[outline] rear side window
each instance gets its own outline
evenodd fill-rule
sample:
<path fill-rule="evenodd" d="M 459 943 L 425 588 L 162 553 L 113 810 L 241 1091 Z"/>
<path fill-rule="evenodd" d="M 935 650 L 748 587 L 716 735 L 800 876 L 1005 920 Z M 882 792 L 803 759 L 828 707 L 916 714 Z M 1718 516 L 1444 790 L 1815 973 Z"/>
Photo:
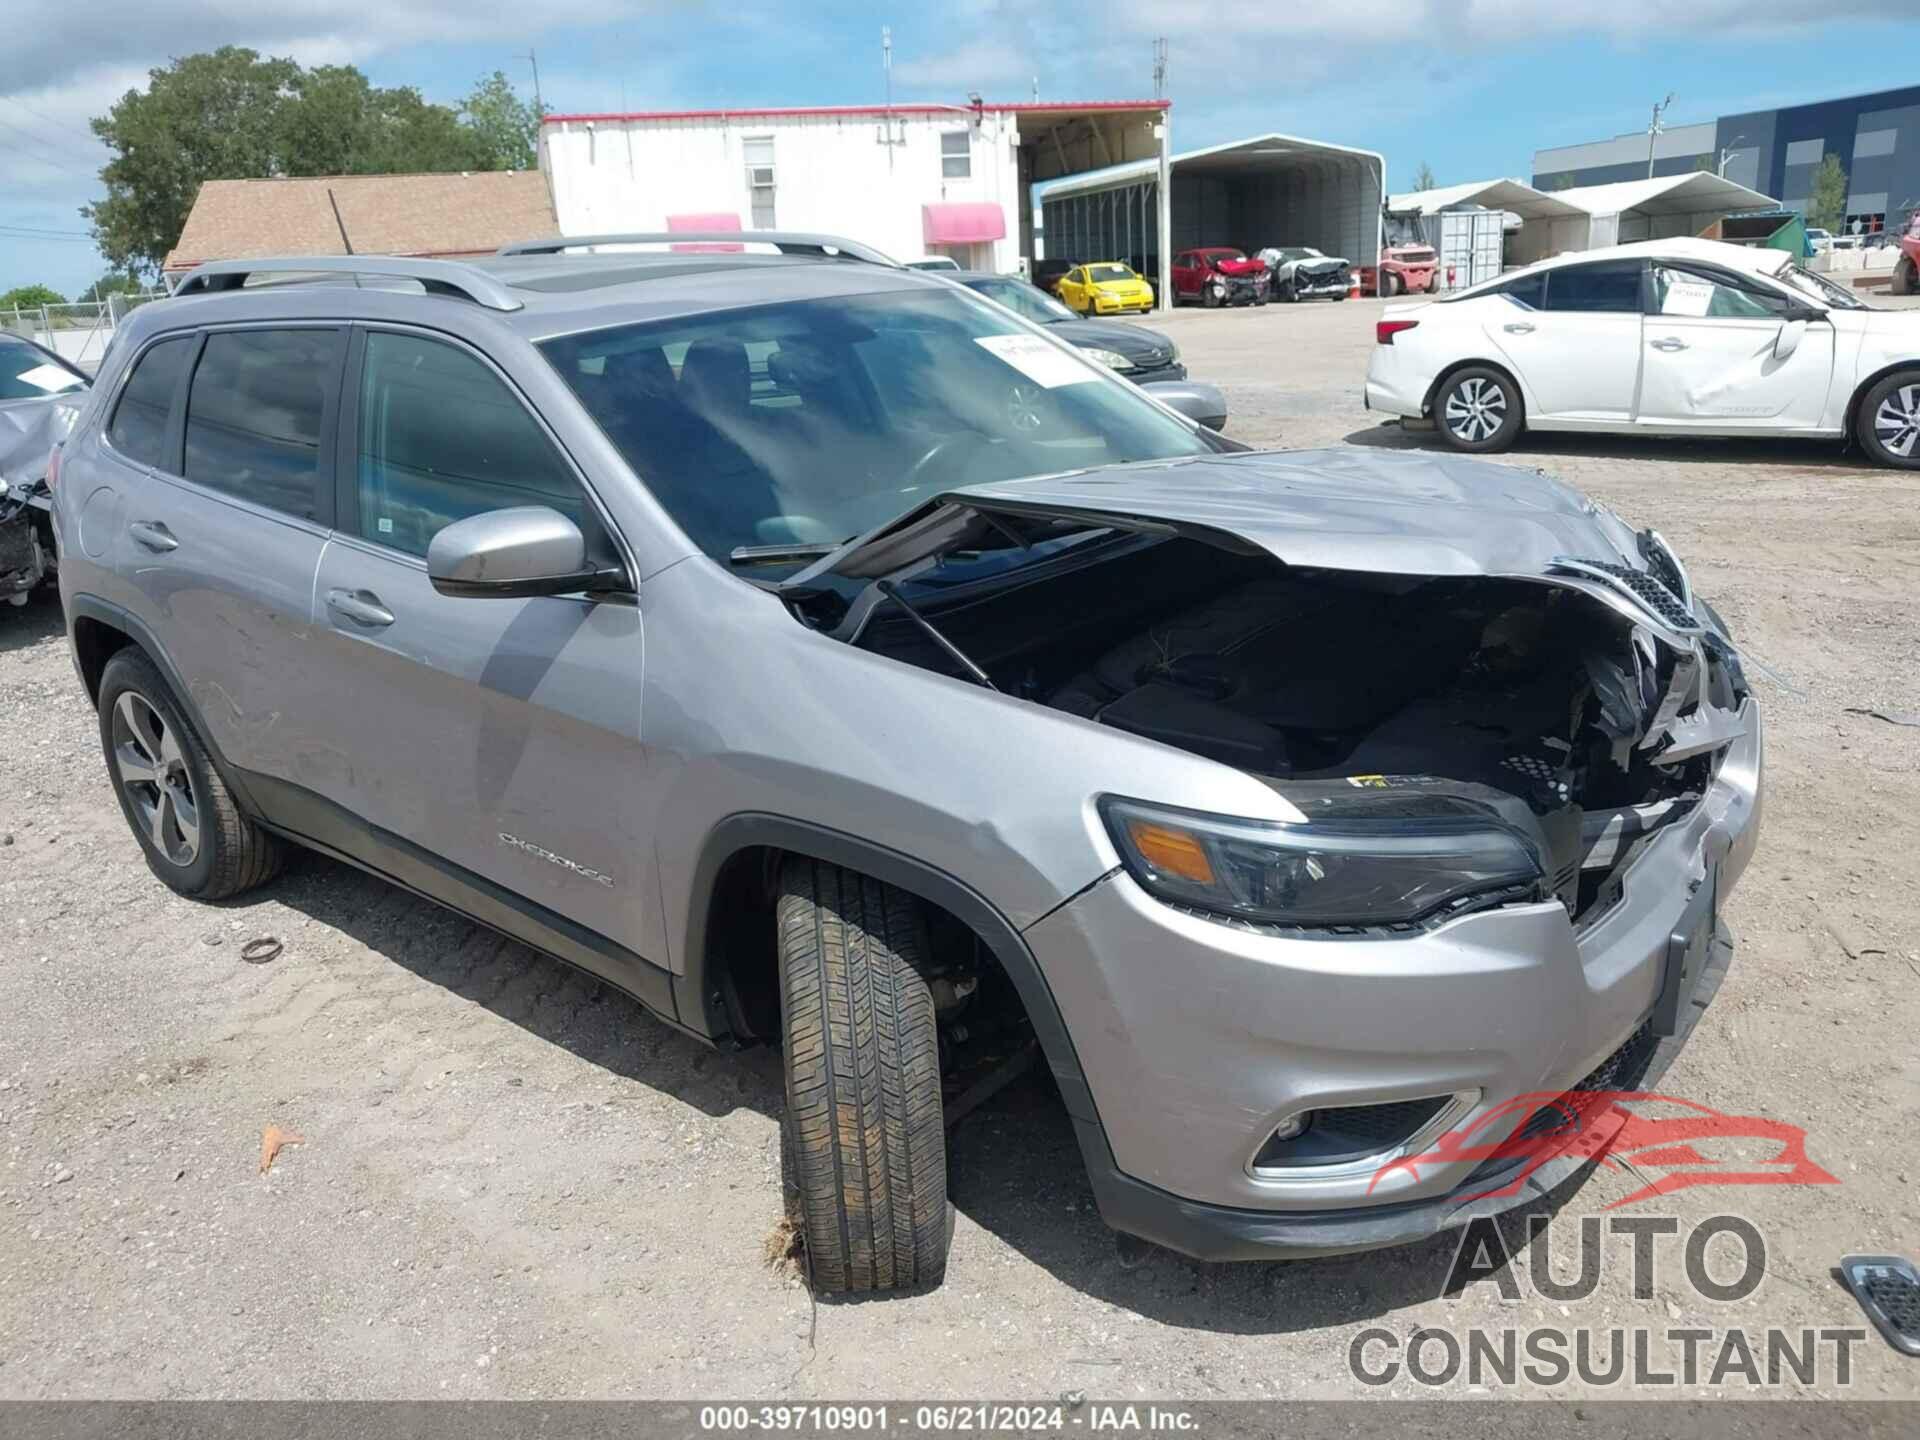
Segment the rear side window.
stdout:
<path fill-rule="evenodd" d="M 326 426 L 343 340 L 340 331 L 304 329 L 210 332 L 190 386 L 187 410 L 185 476 L 198 484 L 299 517 L 317 519 Z"/>
<path fill-rule="evenodd" d="M 1529 309 L 1538 310 L 1544 308 L 1547 279 L 1547 272 L 1538 272 L 1522 276 L 1499 287 L 1497 292 Z"/>
<path fill-rule="evenodd" d="M 1547 272 L 1548 283 L 1545 309 L 1550 311 L 1573 312 L 1639 314 L 1642 309 L 1642 264 L 1638 261 L 1615 261 L 1595 264 L 1570 266 Z"/>
<path fill-rule="evenodd" d="M 172 470 L 175 458 L 165 453 L 169 415 L 181 376 L 192 355 L 196 337 L 184 336 L 156 343 L 137 359 L 106 431 L 109 444 L 128 461 Z"/>
<path fill-rule="evenodd" d="M 597 532 L 577 478 L 520 401 L 486 365 L 461 349 L 409 335 L 371 331 L 367 337 L 360 382 L 357 456 L 358 532 L 366 539 L 423 557 L 434 534 L 448 524 L 473 515 L 515 506 L 546 505 L 568 516 L 590 536 Z"/>

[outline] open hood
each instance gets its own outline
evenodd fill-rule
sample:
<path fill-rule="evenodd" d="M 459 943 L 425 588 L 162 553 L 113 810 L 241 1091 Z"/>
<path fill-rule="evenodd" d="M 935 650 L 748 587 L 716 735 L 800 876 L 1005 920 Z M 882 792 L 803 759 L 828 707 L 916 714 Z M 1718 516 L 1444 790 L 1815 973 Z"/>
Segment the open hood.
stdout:
<path fill-rule="evenodd" d="M 65 439 L 89 396 L 85 389 L 38 399 L 0 404 L 0 499 L 11 489 L 23 495 L 45 477 L 47 460 L 52 447 Z"/>
<path fill-rule="evenodd" d="M 1567 558 L 1640 569 L 1644 566 L 1634 531 L 1610 512 L 1539 472 L 1466 458 L 1341 448 L 1185 458 L 976 485 L 943 493 L 847 544 L 791 578 L 785 588 L 801 588 L 829 574 L 858 579 L 881 579 L 945 551 L 979 546 L 993 538 L 996 518 L 1075 521 L 1116 529 L 1184 535 L 1241 554 L 1267 553 L 1290 566 L 1434 577 L 1499 576 L 1542 579 L 1562 574 Z"/>
<path fill-rule="evenodd" d="M 1214 268 L 1226 275 L 1235 277 L 1246 276 L 1255 276 L 1265 273 L 1268 268 L 1265 261 L 1255 258 L 1246 258 L 1238 260 L 1216 259 L 1212 260 Z"/>

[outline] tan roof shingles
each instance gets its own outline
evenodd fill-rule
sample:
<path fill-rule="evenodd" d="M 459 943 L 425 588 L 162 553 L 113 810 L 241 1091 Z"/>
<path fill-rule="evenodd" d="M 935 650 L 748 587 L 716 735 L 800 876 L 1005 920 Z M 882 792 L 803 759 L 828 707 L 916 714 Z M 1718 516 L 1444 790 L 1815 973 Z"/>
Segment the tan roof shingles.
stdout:
<path fill-rule="evenodd" d="M 339 233 L 343 223 L 354 253 L 424 256 L 485 254 L 508 242 L 554 234 L 558 230 L 544 175 L 537 171 L 447 173 L 204 181 L 177 244 L 165 260 L 166 270 L 183 270 L 207 261 L 285 255 L 342 255 L 348 253 Z M 339 209 L 338 224 L 327 192 Z"/>

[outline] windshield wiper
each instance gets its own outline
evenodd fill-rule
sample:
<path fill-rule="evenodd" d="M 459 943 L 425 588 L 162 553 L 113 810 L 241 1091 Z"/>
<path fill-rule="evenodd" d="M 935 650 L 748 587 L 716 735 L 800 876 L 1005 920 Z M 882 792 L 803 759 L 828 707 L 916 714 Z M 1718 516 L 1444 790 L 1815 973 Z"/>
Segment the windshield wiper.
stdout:
<path fill-rule="evenodd" d="M 817 559 L 824 557 L 841 548 L 847 542 L 795 543 L 736 547 L 729 552 L 729 563 L 736 566 L 748 566 Z"/>

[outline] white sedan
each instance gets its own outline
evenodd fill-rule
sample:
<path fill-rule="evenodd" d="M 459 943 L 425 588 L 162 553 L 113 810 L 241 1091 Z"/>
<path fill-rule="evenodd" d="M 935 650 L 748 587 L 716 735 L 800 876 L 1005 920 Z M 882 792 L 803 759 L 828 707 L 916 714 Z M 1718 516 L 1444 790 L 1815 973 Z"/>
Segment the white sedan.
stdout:
<path fill-rule="evenodd" d="M 1920 469 L 1920 310 L 1878 310 L 1779 252 L 1682 237 L 1560 256 L 1433 302 L 1388 308 L 1379 322 L 1365 390 L 1368 409 L 1433 422 L 1444 442 L 1459 450 L 1485 453 L 1509 447 L 1525 429 L 1668 435 L 1767 435 L 1854 438 L 1873 459 L 1896 466 Z"/>

